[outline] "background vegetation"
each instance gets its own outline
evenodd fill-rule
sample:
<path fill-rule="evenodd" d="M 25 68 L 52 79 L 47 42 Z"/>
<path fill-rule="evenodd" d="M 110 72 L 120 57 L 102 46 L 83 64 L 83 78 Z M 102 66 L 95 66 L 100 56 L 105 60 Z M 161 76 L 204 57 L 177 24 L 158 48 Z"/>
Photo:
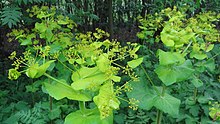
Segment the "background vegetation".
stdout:
<path fill-rule="evenodd" d="M 157 88 L 160 92 L 164 84 L 167 88 L 166 93 L 172 95 L 171 101 L 182 101 L 178 105 L 178 116 L 168 110 L 164 110 L 162 106 L 156 105 L 154 107 L 144 106 L 144 104 L 150 102 L 147 97 L 144 103 L 138 103 L 139 107 L 137 110 L 133 110 L 128 107 L 130 103 L 121 100 L 120 109 L 114 111 L 114 123 L 123 124 L 138 123 L 136 124 L 157 123 L 184 123 L 188 124 L 207 123 L 219 123 L 220 115 L 220 109 L 219 105 L 220 97 L 219 93 L 220 85 L 220 63 L 219 24 L 220 0 L 117 0 L 2 0 L 0 3 L 0 59 L 0 90 L 0 96 L 1 102 L 0 111 L 0 122 L 9 124 L 20 123 L 37 123 L 64 123 L 65 117 L 70 113 L 79 109 L 78 102 L 65 98 L 61 100 L 56 100 L 48 95 L 46 90 L 42 85 L 42 80 L 29 78 L 25 75 L 20 76 L 17 80 L 8 80 L 9 69 L 12 68 L 12 62 L 8 57 L 15 49 L 20 57 L 25 50 L 30 49 L 27 44 L 19 45 L 22 43 L 18 38 L 14 38 L 20 34 L 13 34 L 14 29 L 18 29 L 26 31 L 26 37 L 35 27 L 36 23 L 42 23 L 41 19 L 27 11 L 33 9 L 35 5 L 40 6 L 47 6 L 50 8 L 55 6 L 57 15 L 61 14 L 68 17 L 78 26 L 70 29 L 71 34 L 84 33 L 90 31 L 95 32 L 97 28 L 107 31 L 110 35 L 109 39 L 117 39 L 124 47 L 128 42 L 137 43 L 140 47 L 136 54 L 143 59 L 141 65 L 134 69 L 140 81 L 140 86 L 130 81 L 133 91 L 118 95 L 124 99 L 134 98 L 140 101 L 139 97 L 144 94 L 154 97 L 149 91 L 138 93 L 135 88 L 147 88 L 142 90 Z M 161 60 L 163 52 L 157 52 L 160 49 L 165 52 L 164 55 L 169 56 L 174 56 L 168 53 L 183 51 L 188 54 L 183 59 L 192 62 L 194 73 L 197 78 L 187 78 L 191 73 L 187 71 L 178 73 L 184 73 L 187 77 L 179 79 L 172 85 L 168 84 L 170 81 L 164 80 L 157 70 L 159 66 L 167 66 Z M 198 28 L 205 32 L 194 31 L 192 36 L 186 36 L 185 39 L 189 39 L 195 36 L 196 40 L 192 44 L 198 43 L 199 47 L 188 47 L 189 42 L 187 41 L 180 47 L 169 46 L 162 38 L 171 40 L 165 36 L 171 35 L 178 36 L 179 32 L 187 27 L 194 28 Z M 171 34 L 163 31 L 165 27 L 173 22 L 169 20 L 173 17 L 177 17 L 181 20 L 175 19 L 176 22 L 184 23 L 169 28 L 178 31 Z M 120 72 L 121 82 L 115 84 L 115 87 L 123 85 L 130 78 Z M 172 11 L 175 5 L 181 13 L 179 17 L 177 13 L 170 11 L 164 14 L 162 11 L 169 7 Z M 187 21 L 192 17 L 198 20 L 198 24 L 193 24 Z M 91 109 L 96 105 L 90 101 L 86 106 Z M 124 66 L 131 58 L 118 62 Z M 170 66 L 176 67 L 180 66 L 180 64 L 172 61 Z M 216 12 L 211 14 L 201 15 L 204 13 L 209 11 Z M 171 39 L 174 43 L 179 43 L 177 39 Z M 171 17 L 166 15 L 171 13 Z M 150 84 L 153 80 L 154 85 Z M 181 34 L 182 37 L 187 34 Z M 194 49 L 198 48 L 196 53 Z M 202 46 L 203 42 L 206 47 Z M 59 66 L 55 69 L 59 70 Z M 104 42 L 104 39 L 99 40 Z"/>

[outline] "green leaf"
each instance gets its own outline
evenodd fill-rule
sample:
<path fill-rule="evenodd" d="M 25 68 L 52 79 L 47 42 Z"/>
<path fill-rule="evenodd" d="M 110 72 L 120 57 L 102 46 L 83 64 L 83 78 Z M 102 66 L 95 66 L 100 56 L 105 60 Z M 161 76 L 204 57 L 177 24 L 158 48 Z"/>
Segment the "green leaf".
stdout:
<path fill-rule="evenodd" d="M 171 26 L 170 28 L 167 24 L 167 27 L 166 25 L 161 33 L 161 39 L 164 44 L 169 47 L 173 47 L 175 44 L 174 40 L 171 38 L 173 36 L 169 34 L 170 32 Z"/>
<path fill-rule="evenodd" d="M 58 106 L 57 108 L 53 108 L 49 113 L 48 115 L 51 120 L 58 118 L 59 118 L 62 111 L 61 110 Z"/>
<path fill-rule="evenodd" d="M 97 106 L 99 110 L 101 115 L 101 119 L 103 119 L 107 117 L 112 114 L 113 109 L 117 109 L 119 108 L 120 102 L 116 97 L 114 92 L 113 85 L 111 82 L 108 82 L 101 86 L 101 87 L 99 91 L 99 94 L 93 98 L 93 100 Z"/>
<path fill-rule="evenodd" d="M 38 78 L 42 76 L 46 71 L 47 69 L 50 65 L 50 64 L 54 62 L 56 60 L 52 60 L 48 61 L 42 65 L 40 67 L 38 63 L 36 63 L 30 66 L 26 71 L 26 75 L 31 78 Z"/>
<path fill-rule="evenodd" d="M 177 64 L 181 64 L 185 62 L 185 59 L 183 55 L 177 52 L 165 52 L 159 49 L 158 51 L 159 53 L 159 59 L 160 65 L 164 65 Z"/>
<path fill-rule="evenodd" d="M 131 90 L 133 91 L 127 92 L 126 93 L 129 98 L 133 98 L 139 101 L 138 106 L 138 107 L 142 109 L 149 110 L 154 106 L 154 99 L 157 95 L 152 89 L 148 88 L 147 83 L 147 82 L 142 81 L 144 80 L 139 79 L 139 81 L 130 81 L 129 83 L 133 89 Z"/>
<path fill-rule="evenodd" d="M 83 111 L 81 110 L 79 110 L 75 112 L 70 113 L 65 119 L 65 120 L 64 124 L 113 124 L 113 115 L 110 116 L 104 119 L 100 119 L 100 115 L 98 109 L 87 109 Z"/>
<path fill-rule="evenodd" d="M 198 115 L 200 112 L 200 106 L 199 105 L 195 105 L 189 109 L 189 113 L 191 113 L 194 117 L 198 116 Z"/>
<path fill-rule="evenodd" d="M 44 74 L 51 64 L 52 63 L 56 60 L 51 60 L 49 61 L 48 61 L 42 65 L 37 68 L 38 73 L 37 74 L 35 77 L 36 78 L 40 77 Z"/>
<path fill-rule="evenodd" d="M 195 34 L 196 33 L 190 32 L 188 32 L 184 29 L 180 31 L 178 31 L 171 26 L 173 25 L 170 25 L 169 23 L 165 25 L 163 31 L 161 33 L 161 39 L 164 44 L 169 47 L 177 47 L 175 48 L 181 47 L 185 44 L 189 43 L 189 40 L 193 38 Z M 191 30 L 190 28 L 186 30 Z"/>
<path fill-rule="evenodd" d="M 179 109 L 181 101 L 178 99 L 166 93 L 165 92 L 164 96 L 158 96 L 154 98 L 154 106 L 158 109 L 164 112 L 169 114 L 170 115 L 174 117 L 178 116 L 179 112 Z"/>
<path fill-rule="evenodd" d="M 20 10 L 21 10 L 21 9 L 17 7 L 13 7 L 5 6 L 2 10 L 0 17 L 2 22 L 2 25 L 6 25 L 6 24 L 10 27 L 8 28 L 12 28 L 12 26 L 16 26 L 19 21 L 20 21 L 21 17 L 22 14 Z"/>
<path fill-rule="evenodd" d="M 47 28 L 45 24 L 43 23 L 37 23 L 39 22 L 35 23 L 35 29 L 39 30 L 38 31 L 42 33 L 46 31 Z"/>
<path fill-rule="evenodd" d="M 128 62 L 127 63 L 129 67 L 134 68 L 135 68 L 140 65 L 143 61 L 143 57 L 141 58 L 137 58 L 139 59 L 132 60 Z"/>
<path fill-rule="evenodd" d="M 87 77 L 91 76 L 95 74 L 100 73 L 99 68 L 97 66 L 92 68 L 84 67 L 81 68 L 75 72 L 73 72 L 72 77 L 71 77 L 73 81 L 77 81 L 77 80 L 86 78 Z"/>
<path fill-rule="evenodd" d="M 190 55 L 191 58 L 195 58 L 199 60 L 202 60 L 208 57 L 207 56 L 204 52 L 203 54 L 200 50 L 200 52 L 191 52 Z"/>
<path fill-rule="evenodd" d="M 211 60 L 206 61 L 204 65 L 209 71 L 214 72 L 215 70 L 215 61 L 213 59 L 209 59 Z"/>
<path fill-rule="evenodd" d="M 25 39 L 24 41 L 23 39 L 21 45 L 32 45 L 32 40 L 30 39 Z"/>
<path fill-rule="evenodd" d="M 141 39 L 145 39 L 146 38 L 146 34 L 145 36 L 144 32 L 138 32 L 137 35 L 138 38 Z"/>
<path fill-rule="evenodd" d="M 26 75 L 31 78 L 35 78 L 35 76 L 36 76 L 38 72 L 37 69 L 39 66 L 40 65 L 36 63 L 36 64 L 31 65 L 26 71 Z"/>
<path fill-rule="evenodd" d="M 58 24 L 63 25 L 67 25 L 68 23 L 69 22 L 59 19 L 58 22 Z"/>
<path fill-rule="evenodd" d="M 28 1 L 29 0 L 23 0 L 24 4 L 27 5 Z"/>
<path fill-rule="evenodd" d="M 162 111 L 171 115 L 171 116 L 175 116 L 178 115 L 179 112 L 180 100 L 166 93 L 164 94 L 166 95 L 162 96 L 156 93 L 153 88 L 148 88 L 147 83 L 148 82 L 145 82 L 140 79 L 140 81 L 134 81 L 128 82 L 132 85 L 130 86 L 134 89 L 130 92 L 126 92 L 129 98 L 134 98 L 139 101 L 138 106 L 138 107 L 142 109 L 149 110 L 154 106 L 158 109 L 162 110 Z M 156 88 L 160 91 L 161 91 L 161 88 Z"/>
<path fill-rule="evenodd" d="M 210 44 L 206 49 L 205 52 L 209 52 L 210 51 L 214 48 L 214 44 Z"/>
<path fill-rule="evenodd" d="M 199 97 L 198 95 L 198 102 L 202 104 L 207 104 L 210 100 L 214 99 L 212 97 L 208 95 L 203 95 L 205 96 L 200 95 Z"/>
<path fill-rule="evenodd" d="M 201 47 L 198 43 L 194 43 L 192 47 L 193 49 L 191 53 L 190 52 L 190 57 L 193 58 L 195 58 L 199 60 L 202 60 L 208 57 L 207 56 L 202 50 L 201 52 Z"/>
<path fill-rule="evenodd" d="M 53 35 L 54 35 L 52 31 L 53 30 L 47 29 L 46 30 L 45 34 L 46 36 L 47 42 L 51 42 L 53 39 Z"/>
<path fill-rule="evenodd" d="M 192 74 L 194 71 L 194 69 L 192 67 L 192 63 L 188 60 L 186 61 L 182 65 L 174 66 L 175 65 L 171 66 L 165 66 L 161 65 L 156 68 L 155 71 L 157 74 L 160 80 L 167 86 L 168 86 L 174 83 L 182 81 L 189 79 Z"/>
<path fill-rule="evenodd" d="M 120 82 L 121 78 L 121 77 L 113 75 L 114 76 L 111 76 L 110 80 L 111 79 L 115 82 Z"/>
<path fill-rule="evenodd" d="M 198 78 L 194 76 L 192 80 L 191 81 L 195 87 L 198 87 L 196 88 L 203 86 L 203 82 Z"/>
<path fill-rule="evenodd" d="M 50 96 L 54 97 L 57 100 L 63 99 L 65 97 L 69 98 L 67 99 L 82 101 L 91 101 L 91 97 L 90 96 L 79 91 L 76 91 L 70 86 L 64 81 L 66 80 L 59 80 L 63 83 L 57 82 L 54 84 L 52 84 L 45 82 L 44 85 L 46 89 Z"/>
<path fill-rule="evenodd" d="M 72 79 L 74 82 L 70 85 L 76 90 L 86 89 L 90 87 L 91 89 L 94 86 L 98 86 L 102 84 L 102 83 L 106 81 L 111 77 L 108 77 L 105 73 L 101 72 L 97 66 L 92 68 L 84 67 L 81 68 L 75 72 L 74 71 L 72 75 Z"/>
<path fill-rule="evenodd" d="M 110 60 L 108 59 L 108 55 L 105 53 L 100 55 L 98 60 L 96 62 L 99 69 L 100 70 L 103 72 L 107 72 L 105 71 L 108 70 L 110 66 Z"/>

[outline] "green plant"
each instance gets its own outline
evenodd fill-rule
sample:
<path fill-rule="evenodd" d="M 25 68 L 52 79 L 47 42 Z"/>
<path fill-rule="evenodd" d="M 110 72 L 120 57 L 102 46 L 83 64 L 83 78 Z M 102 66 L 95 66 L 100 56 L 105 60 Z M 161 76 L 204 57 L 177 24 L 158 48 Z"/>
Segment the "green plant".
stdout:
<path fill-rule="evenodd" d="M 20 12 L 20 8 L 16 7 L 5 7 L 1 10 L 4 10 L 1 12 L 1 16 L 0 16 L 2 23 L 2 25 L 8 25 L 9 28 L 12 28 L 12 26 L 16 26 L 20 21 L 22 13 Z"/>
<path fill-rule="evenodd" d="M 209 114 L 214 121 L 219 120 L 220 120 L 220 104 L 218 102 L 214 102 L 216 103 L 213 103 L 211 108 L 209 108 L 210 110 Z M 211 103 L 210 102 L 210 104 L 211 104 Z"/>
<path fill-rule="evenodd" d="M 169 8 L 153 15 L 147 15 L 146 19 L 140 18 L 141 27 L 139 26 L 142 31 L 137 34 L 139 38 L 148 43 L 149 48 L 151 48 L 151 44 L 159 46 L 153 49 L 157 54 L 152 56 L 160 61 L 154 63 L 154 66 L 148 67 L 141 66 L 142 74 L 138 81 L 130 82 L 133 88 L 132 92 L 127 93 L 129 98 L 134 98 L 140 101 L 139 107 L 146 110 L 151 110 L 154 106 L 157 110 L 157 115 L 154 121 L 159 124 L 163 121 L 162 117 L 163 113 L 167 113 L 171 117 L 180 119 L 179 111 L 181 104 L 182 97 L 176 96 L 175 92 L 179 92 L 173 86 L 177 86 L 181 87 L 186 85 L 186 83 L 191 83 L 193 87 L 192 93 L 190 89 L 186 90 L 191 92 L 191 96 L 186 95 L 188 98 L 184 102 L 186 107 L 193 116 L 198 117 L 198 113 L 200 109 L 196 102 L 203 104 L 201 101 L 198 89 L 203 86 L 202 75 L 208 71 L 213 73 L 215 69 L 215 57 L 219 55 L 219 53 L 212 55 L 210 51 L 215 47 L 214 43 L 219 41 L 219 32 L 214 24 L 219 19 L 219 15 L 213 12 L 206 12 L 198 14 L 193 17 L 188 18 L 184 12 L 178 11 L 175 6 L 173 9 Z M 187 118 L 192 120 L 197 123 L 200 119 L 192 118 L 189 114 L 184 114 L 183 118 L 186 118 L 186 122 L 188 122 Z M 154 71 L 160 80 L 156 79 L 150 75 L 146 68 Z M 208 99 L 203 97 L 203 99 L 207 99 L 206 104 L 207 104 Z"/>
<path fill-rule="evenodd" d="M 6 0 L 2 2 L 2 5 L 0 9 L 1 14 L 0 12 L 1 25 L 4 26 L 6 25 L 7 26 L 10 28 L 18 26 L 18 24 L 21 24 L 29 21 L 27 17 L 25 11 L 24 13 L 25 8 L 23 7 L 22 6 L 22 5 L 26 5 L 27 6 L 25 7 L 29 7 L 27 5 L 29 4 L 31 4 L 31 6 L 34 4 L 45 2 L 47 1 L 45 0 L 20 0 L 8 1 Z"/>
<path fill-rule="evenodd" d="M 100 123 L 113 123 L 113 113 L 112 111 L 119 108 L 120 103 L 118 95 L 120 95 L 122 91 L 130 91 L 129 83 L 124 83 L 120 86 L 114 88 L 114 84 L 121 81 L 120 73 L 126 74 L 133 80 L 138 79 L 132 70 L 132 69 L 136 67 L 142 62 L 143 58 L 138 58 L 137 52 L 140 46 L 135 43 L 128 43 L 128 46 L 121 46 L 119 42 L 104 39 L 109 36 L 109 34 L 97 28 L 95 33 L 89 32 L 85 34 L 77 33 L 75 29 L 76 25 L 74 22 L 67 17 L 61 15 L 57 15 L 55 7 L 51 7 L 50 9 L 46 6 L 39 8 L 35 5 L 31 10 L 27 10 L 30 14 L 30 16 L 35 16 L 42 21 L 35 23 L 34 29 L 30 30 L 14 30 L 8 35 L 19 41 L 20 45 L 26 46 L 26 50 L 23 54 L 23 56 L 17 57 L 16 52 L 13 52 L 9 58 L 14 60 L 13 66 L 15 66 L 15 68 L 9 70 L 8 78 L 12 80 L 17 79 L 23 72 L 30 78 L 40 80 L 43 82 L 43 87 L 45 88 L 49 95 L 58 100 L 65 98 L 73 100 L 79 101 L 79 110 L 71 113 L 65 118 L 65 124 L 74 123 L 86 123 L 86 124 L 95 122 Z M 137 108 L 135 99 L 130 99 L 130 108 L 136 109 Z M 85 104 L 88 102 L 94 102 L 96 106 L 88 109 Z M 122 65 L 118 63 L 126 59 L 131 60 Z M 10 42 L 13 39 L 9 39 Z"/>

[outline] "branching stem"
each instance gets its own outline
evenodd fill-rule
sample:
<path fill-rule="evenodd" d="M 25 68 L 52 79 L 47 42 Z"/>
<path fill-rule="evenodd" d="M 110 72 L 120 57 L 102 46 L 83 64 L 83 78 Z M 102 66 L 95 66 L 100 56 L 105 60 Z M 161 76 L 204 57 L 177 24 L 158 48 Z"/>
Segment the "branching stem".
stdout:
<path fill-rule="evenodd" d="M 144 72 L 147 77 L 147 78 L 153 87 L 155 91 L 156 91 L 159 96 L 160 94 L 159 90 L 155 87 L 155 86 L 153 82 L 144 68 L 142 64 L 141 63 L 141 68 L 142 68 Z"/>

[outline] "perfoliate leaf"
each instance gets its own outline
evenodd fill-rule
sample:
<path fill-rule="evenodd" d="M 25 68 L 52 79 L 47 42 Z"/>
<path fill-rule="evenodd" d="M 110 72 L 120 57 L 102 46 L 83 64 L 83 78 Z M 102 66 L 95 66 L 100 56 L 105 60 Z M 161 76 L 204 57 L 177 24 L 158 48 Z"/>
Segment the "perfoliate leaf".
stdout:
<path fill-rule="evenodd" d="M 77 80 L 85 78 L 98 73 L 100 72 L 98 68 L 98 67 L 89 68 L 87 67 L 83 67 L 78 70 L 74 72 L 73 73 L 71 78 L 73 81 L 77 81 Z"/>
<path fill-rule="evenodd" d="M 64 81 L 66 80 L 59 80 L 63 83 L 57 82 L 54 84 L 52 84 L 45 82 L 44 85 L 46 89 L 50 96 L 54 97 L 57 100 L 63 99 L 63 98 L 67 97 L 68 99 L 82 101 L 91 101 L 91 96 L 90 96 L 79 91 L 76 91 L 70 86 Z"/>
<path fill-rule="evenodd" d="M 169 47 L 177 47 L 175 48 L 181 47 L 185 44 L 189 43 L 189 40 L 193 38 L 195 34 L 196 33 L 190 32 L 188 32 L 184 29 L 180 31 L 178 31 L 173 28 L 172 29 L 172 25 L 169 24 L 165 25 L 165 26 L 162 32 L 161 33 L 161 39 L 164 44 Z M 192 29 L 187 29 L 190 30 Z"/>
<path fill-rule="evenodd" d="M 129 67 L 134 68 L 135 68 L 140 65 L 143 61 L 143 57 L 141 58 L 137 58 L 139 59 L 132 60 L 128 62 L 127 63 Z"/>
<path fill-rule="evenodd" d="M 31 78 L 35 78 L 35 76 L 36 76 L 38 72 L 37 69 L 39 68 L 39 64 L 36 63 L 36 64 L 31 65 L 26 71 L 26 75 Z"/>
<path fill-rule="evenodd" d="M 79 90 L 84 89 L 91 88 L 95 86 L 99 86 L 100 85 L 109 79 L 111 77 L 106 76 L 105 73 L 101 72 L 97 66 L 92 68 L 84 67 L 81 68 L 75 72 L 73 72 L 72 76 L 72 80 L 74 81 L 71 85 L 75 90 Z"/>
<path fill-rule="evenodd" d="M 174 83 L 182 81 L 189 79 L 192 74 L 194 71 L 194 69 L 192 67 L 192 63 L 188 60 L 186 61 L 182 65 L 174 66 L 176 65 L 170 66 L 165 66 L 161 65 L 156 68 L 155 71 L 162 82 L 167 86 L 168 86 Z"/>
<path fill-rule="evenodd" d="M 98 110 L 99 109 L 88 109 L 84 110 L 79 110 L 75 112 L 70 113 L 65 119 L 65 120 L 64 124 L 113 124 L 113 116 L 112 114 L 108 117 L 104 119 L 100 119 L 100 114 Z"/>
<path fill-rule="evenodd" d="M 96 62 L 99 69 L 100 70 L 103 72 L 107 72 L 105 71 L 108 70 L 110 66 L 110 60 L 108 59 L 108 55 L 104 53 L 105 54 L 101 54 Z"/>
<path fill-rule="evenodd" d="M 158 109 L 166 113 L 167 113 L 172 116 L 175 117 L 179 114 L 179 108 L 181 101 L 178 99 L 166 93 L 165 92 L 164 96 L 158 96 L 154 98 L 154 106 Z"/>
<path fill-rule="evenodd" d="M 184 63 L 185 61 L 185 59 L 183 55 L 177 52 L 165 52 L 159 49 L 158 51 L 159 53 L 159 59 L 160 65 L 166 65 L 179 64 L 177 65 Z"/>
<path fill-rule="evenodd" d="M 170 27 L 167 26 L 166 25 L 161 33 L 161 39 L 164 44 L 169 47 L 173 47 L 175 44 L 174 40 L 170 37 L 172 37 L 169 33 L 170 31 Z"/>
<path fill-rule="evenodd" d="M 42 76 L 46 71 L 47 69 L 50 65 L 50 64 L 54 62 L 56 60 L 52 60 L 48 61 L 42 65 L 40 67 L 38 63 L 36 63 L 30 66 L 26 71 L 26 75 L 31 78 L 38 78 Z"/>
<path fill-rule="evenodd" d="M 111 115 L 113 110 L 114 109 L 118 109 L 120 104 L 120 102 L 116 97 L 114 93 L 113 84 L 110 82 L 105 83 L 103 86 L 102 85 L 99 91 L 99 94 L 93 98 L 93 100 L 97 106 L 99 110 L 101 115 L 101 119 L 103 119 Z"/>
<path fill-rule="evenodd" d="M 52 63 L 56 60 L 51 60 L 49 61 L 48 61 L 42 65 L 37 68 L 38 73 L 37 74 L 35 77 L 36 78 L 40 77 L 44 74 L 51 64 Z"/>

